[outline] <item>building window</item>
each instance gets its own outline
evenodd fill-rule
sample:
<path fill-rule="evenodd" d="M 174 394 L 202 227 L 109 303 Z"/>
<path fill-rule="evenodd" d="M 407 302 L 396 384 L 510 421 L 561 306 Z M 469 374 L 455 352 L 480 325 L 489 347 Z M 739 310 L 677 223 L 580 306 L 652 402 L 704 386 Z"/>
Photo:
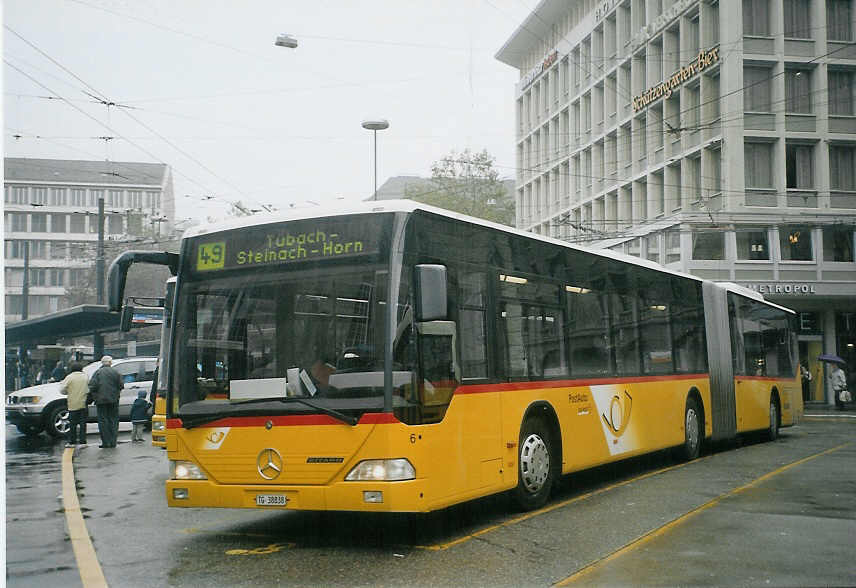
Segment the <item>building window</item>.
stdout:
<path fill-rule="evenodd" d="M 85 233 L 85 227 L 86 215 L 82 214 L 72 214 L 70 217 L 70 226 L 69 233 Z"/>
<path fill-rule="evenodd" d="M 6 230 L 14 232 L 27 232 L 27 213 L 20 213 L 12 212 L 6 214 Z"/>
<path fill-rule="evenodd" d="M 141 191 L 128 191 L 128 201 L 127 206 L 130 208 L 134 208 L 139 209 L 143 207 L 143 200 Z"/>
<path fill-rule="evenodd" d="M 29 280 L 29 285 L 39 287 L 46 285 L 46 269 L 30 269 Z"/>
<path fill-rule="evenodd" d="M 856 146 L 831 145 L 829 149 L 830 171 L 830 186 L 833 190 L 852 191 L 856 191 Z"/>
<path fill-rule="evenodd" d="M 670 229 L 665 232 L 665 240 L 666 252 L 665 263 L 667 264 L 679 262 L 681 258 L 680 241 L 680 229 Z"/>
<path fill-rule="evenodd" d="M 788 144 L 786 147 L 786 187 L 790 189 L 813 189 L 813 147 L 809 145 L 798 145 Z"/>
<path fill-rule="evenodd" d="M 771 112 L 771 76 L 772 68 L 765 66 L 748 66 L 744 68 L 744 110 L 748 112 Z"/>
<path fill-rule="evenodd" d="M 697 232 L 693 233 L 692 256 L 693 260 L 724 260 L 724 233 L 721 231 L 710 231 L 708 232 Z"/>
<path fill-rule="evenodd" d="M 107 198 L 107 205 L 111 207 L 123 207 L 124 203 L 123 192 L 119 190 L 109 190 Z"/>
<path fill-rule="evenodd" d="M 23 311 L 23 297 L 20 295 L 5 295 L 5 314 L 10 315 L 21 315 Z"/>
<path fill-rule="evenodd" d="M 52 241 L 50 250 L 52 251 L 50 255 L 51 259 L 66 259 L 67 255 L 67 243 L 62 241 Z"/>
<path fill-rule="evenodd" d="M 647 259 L 656 263 L 660 263 L 660 238 L 659 234 L 651 234 L 647 236 Z"/>
<path fill-rule="evenodd" d="M 47 232 L 47 214 L 43 213 L 31 213 L 31 232 Z"/>
<path fill-rule="evenodd" d="M 49 282 L 50 286 L 59 287 L 64 286 L 64 280 L 65 270 L 61 269 L 51 269 L 49 272 Z"/>
<path fill-rule="evenodd" d="M 49 201 L 50 205 L 55 206 L 65 206 L 67 202 L 66 199 L 66 188 L 51 188 L 50 193 L 50 197 Z"/>
<path fill-rule="evenodd" d="M 757 36 L 769 36 L 769 4 L 768 0 L 743 0 L 743 31 L 744 35 Z"/>
<path fill-rule="evenodd" d="M 51 233 L 67 233 L 67 215 L 63 214 L 51 214 Z"/>
<path fill-rule="evenodd" d="M 812 113 L 811 88 L 811 70 L 801 69 L 786 69 L 785 74 L 785 95 L 786 99 L 785 104 L 786 112 L 791 113 Z"/>
<path fill-rule="evenodd" d="M 823 228 L 823 257 L 824 261 L 839 262 L 854 262 L 853 248 L 854 240 L 854 232 L 852 228 L 835 226 Z"/>
<path fill-rule="evenodd" d="M 99 201 L 105 198 L 105 191 L 98 189 L 89 189 L 89 207 L 98 207 Z M 105 205 L 110 205 L 108 201 L 105 200 Z"/>
<path fill-rule="evenodd" d="M 13 186 L 10 191 L 7 191 L 7 197 L 6 202 L 12 204 L 29 204 L 29 196 L 27 187 Z"/>
<path fill-rule="evenodd" d="M 841 41 L 848 42 L 853 40 L 852 27 L 852 11 L 851 6 L 852 0 L 826 0 L 827 20 L 827 36 L 829 40 Z"/>
<path fill-rule="evenodd" d="M 24 270 L 16 268 L 5 268 L 5 285 L 8 287 L 21 287 L 23 283 Z"/>
<path fill-rule="evenodd" d="M 32 192 L 31 201 L 33 204 L 46 205 L 48 204 L 48 189 L 43 187 L 33 187 Z"/>
<path fill-rule="evenodd" d="M 72 188 L 71 191 L 71 206 L 82 207 L 86 206 L 86 189 L 76 189 Z"/>
<path fill-rule="evenodd" d="M 756 143 L 746 142 L 744 148 L 745 182 L 747 188 L 756 189 L 773 189 L 772 168 L 772 143 Z"/>
<path fill-rule="evenodd" d="M 804 225 L 784 225 L 779 228 L 781 259 L 783 261 L 813 261 L 811 228 Z"/>
<path fill-rule="evenodd" d="M 47 253 L 46 241 L 30 241 L 30 259 L 46 259 Z"/>
<path fill-rule="evenodd" d="M 785 38 L 806 39 L 811 38 L 810 0 L 784 0 L 784 34 Z"/>
<path fill-rule="evenodd" d="M 121 234 L 123 227 L 123 218 L 121 214 L 110 214 L 108 218 L 108 225 L 107 232 L 110 234 Z"/>
<path fill-rule="evenodd" d="M 747 228 L 747 229 L 737 229 L 737 258 L 740 260 L 770 260 L 769 247 L 767 230 L 759 229 Z"/>
<path fill-rule="evenodd" d="M 828 70 L 828 77 L 829 109 L 829 114 L 834 115 L 842 115 L 846 116 L 856 114 L 854 111 L 854 85 L 854 73 L 850 71 L 844 71 Z"/>

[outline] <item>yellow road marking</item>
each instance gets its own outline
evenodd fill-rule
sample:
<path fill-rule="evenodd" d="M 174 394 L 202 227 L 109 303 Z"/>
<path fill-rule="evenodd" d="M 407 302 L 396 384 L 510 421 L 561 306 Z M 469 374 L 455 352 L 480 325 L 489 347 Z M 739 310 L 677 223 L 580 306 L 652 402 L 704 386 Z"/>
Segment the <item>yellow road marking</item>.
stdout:
<path fill-rule="evenodd" d="M 232 549 L 225 552 L 228 555 L 264 555 L 278 552 L 285 548 L 291 548 L 295 545 L 292 543 L 274 543 L 269 545 L 252 549 Z"/>
<path fill-rule="evenodd" d="M 589 564 L 553 586 L 567 586 L 579 580 L 601 566 L 623 555 L 640 547 L 683 523 L 697 514 L 706 510 L 718 504 L 727 497 L 736 495 L 790 469 L 822 456 L 839 450 L 853 444 L 849 442 L 793 462 L 765 474 L 746 484 L 717 497 L 659 527 L 648 532 L 613 552 Z"/>
<path fill-rule="evenodd" d="M 62 463 L 62 489 L 63 503 L 69 535 L 75 556 L 81 580 L 84 588 L 108 586 L 97 557 L 82 515 L 76 490 L 72 456 L 73 458 L 74 448 L 66 448 L 63 454 Z"/>
<path fill-rule="evenodd" d="M 464 536 L 446 543 L 431 545 L 417 545 L 412 548 L 436 551 L 444 550 L 461 544 L 483 535 L 505 527 L 510 526 L 529 519 L 609 491 L 653 476 L 683 467 L 692 463 L 698 463 L 712 456 L 708 456 L 689 462 L 678 464 L 657 470 L 598 489 L 528 513 Z"/>

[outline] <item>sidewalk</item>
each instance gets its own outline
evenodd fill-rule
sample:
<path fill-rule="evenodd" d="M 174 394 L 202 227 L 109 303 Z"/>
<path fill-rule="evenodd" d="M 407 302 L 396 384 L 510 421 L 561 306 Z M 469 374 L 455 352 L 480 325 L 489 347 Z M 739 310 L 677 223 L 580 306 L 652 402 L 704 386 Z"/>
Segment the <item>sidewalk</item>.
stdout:
<path fill-rule="evenodd" d="M 845 403 L 845 410 L 839 411 L 834 404 L 829 404 L 819 401 L 809 401 L 805 403 L 804 412 L 804 417 L 819 417 L 823 418 L 836 417 L 856 418 L 856 402 Z"/>

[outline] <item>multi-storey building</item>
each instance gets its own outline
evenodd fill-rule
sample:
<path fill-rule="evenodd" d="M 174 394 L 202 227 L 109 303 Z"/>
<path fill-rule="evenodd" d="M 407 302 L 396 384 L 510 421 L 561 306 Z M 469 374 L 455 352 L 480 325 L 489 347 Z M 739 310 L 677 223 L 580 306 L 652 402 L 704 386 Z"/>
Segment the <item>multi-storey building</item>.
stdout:
<path fill-rule="evenodd" d="M 851 0 L 542 0 L 497 53 L 497 59 L 521 71 L 516 87 L 517 227 L 548 236 L 616 249 L 709 279 L 737 282 L 801 313 L 800 358 L 819 377 L 824 374 L 815 357 L 825 351 L 845 357 L 851 378 L 856 370 L 856 266 L 853 259 L 856 209 L 856 10 Z M 816 377 L 807 397 L 824 400 L 823 378 Z"/>
<path fill-rule="evenodd" d="M 118 241 L 169 233 L 175 217 L 175 202 L 170 168 L 163 164 L 12 158 L 4 159 L 4 234 L 5 320 L 9 322 L 22 319 L 25 249 L 28 248 L 28 317 L 32 318 L 69 307 L 68 291 L 89 280 L 96 255 L 98 236 L 98 208 L 100 198 L 105 202 L 104 236 L 106 241 Z"/>

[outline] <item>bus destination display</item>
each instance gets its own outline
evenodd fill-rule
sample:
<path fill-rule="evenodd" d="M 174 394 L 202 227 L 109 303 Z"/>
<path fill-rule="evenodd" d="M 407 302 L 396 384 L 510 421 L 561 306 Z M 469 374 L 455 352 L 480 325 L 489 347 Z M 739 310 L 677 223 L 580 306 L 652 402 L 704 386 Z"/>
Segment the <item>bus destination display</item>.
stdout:
<path fill-rule="evenodd" d="M 355 222 L 318 225 L 309 223 L 289 223 L 228 232 L 200 239 L 196 246 L 194 269 L 200 272 L 245 268 L 311 260 L 339 258 L 377 252 L 381 231 L 376 219 L 362 219 Z"/>

